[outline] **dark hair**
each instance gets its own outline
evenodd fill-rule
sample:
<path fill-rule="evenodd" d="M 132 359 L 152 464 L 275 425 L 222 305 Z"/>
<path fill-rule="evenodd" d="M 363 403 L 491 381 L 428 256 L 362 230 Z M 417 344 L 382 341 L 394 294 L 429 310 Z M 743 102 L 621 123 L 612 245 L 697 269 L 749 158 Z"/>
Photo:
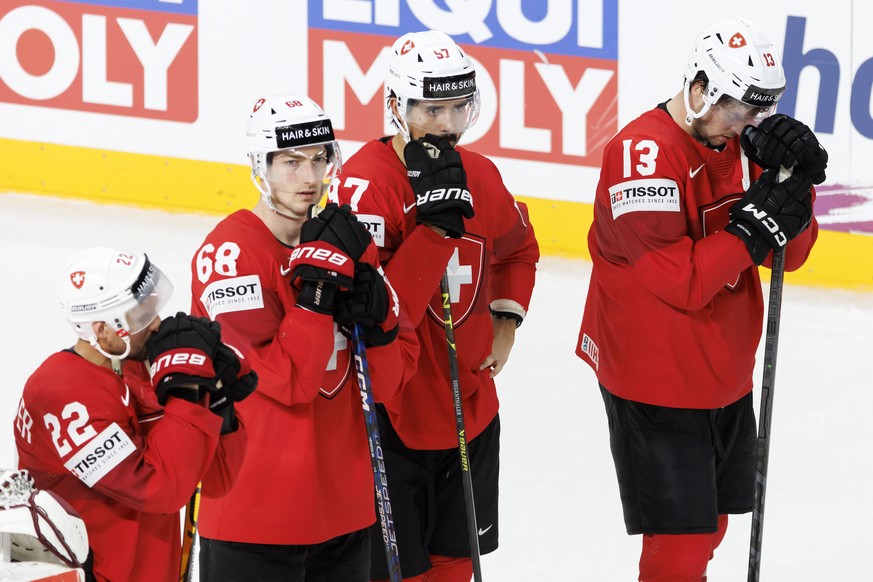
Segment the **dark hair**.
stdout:
<path fill-rule="evenodd" d="M 705 90 L 709 83 L 708 75 L 703 70 L 699 70 L 694 77 L 689 85 L 689 88 L 698 83 L 702 83 Z M 732 99 L 727 93 L 722 93 L 716 102 L 716 105 L 722 104 L 725 100 Z"/>

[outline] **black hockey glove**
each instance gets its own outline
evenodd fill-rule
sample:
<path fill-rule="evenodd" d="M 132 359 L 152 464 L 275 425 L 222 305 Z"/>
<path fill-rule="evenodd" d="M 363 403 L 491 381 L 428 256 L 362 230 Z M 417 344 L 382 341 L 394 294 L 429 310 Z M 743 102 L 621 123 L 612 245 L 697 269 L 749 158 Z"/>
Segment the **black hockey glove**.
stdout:
<path fill-rule="evenodd" d="M 354 325 L 359 322 L 364 326 L 365 345 L 374 346 L 387 345 L 396 338 L 398 330 L 397 318 L 393 317 L 394 326 L 387 332 L 381 327 L 388 317 L 390 308 L 397 304 L 389 297 L 389 289 L 383 275 L 369 263 L 357 263 L 355 270 L 354 284 L 350 291 L 340 292 L 337 297 L 334 318 L 344 335 L 351 338 Z"/>
<path fill-rule="evenodd" d="M 168 397 L 172 396 L 195 402 L 199 401 L 215 384 L 214 358 L 216 349 L 220 341 L 220 324 L 203 317 L 197 317 L 180 312 L 174 316 L 164 319 L 159 328 L 148 341 L 147 352 L 151 364 L 150 373 L 159 404 L 164 405 Z"/>
<path fill-rule="evenodd" d="M 210 392 L 209 409 L 223 419 L 221 434 L 227 434 L 238 430 L 238 423 L 234 408 L 234 403 L 244 400 L 257 388 L 258 377 L 247 360 L 233 348 L 222 343 L 217 346 L 214 362 L 217 383 L 214 389 Z"/>
<path fill-rule="evenodd" d="M 741 200 L 730 208 L 730 221 L 725 230 L 738 237 L 745 243 L 755 264 L 762 264 L 770 251 L 783 247 L 808 227 L 812 219 L 812 198 L 810 191 L 812 184 L 811 179 L 796 171 L 783 182 L 776 182 L 777 170 L 766 170 L 759 179 L 754 182 Z"/>
<path fill-rule="evenodd" d="M 351 212 L 351 207 L 347 204 L 340 206 L 334 203 L 329 203 L 319 212 L 311 205 L 310 210 L 310 218 L 302 225 L 300 243 L 319 241 L 332 245 L 347 255 L 354 261 L 359 261 L 373 239 L 365 225 L 358 221 L 357 217 Z"/>
<path fill-rule="evenodd" d="M 474 217 L 473 200 L 467 186 L 466 172 L 463 167 L 460 155 L 448 141 L 432 134 L 428 134 L 422 138 L 411 141 L 404 147 L 404 155 L 409 179 L 416 197 L 416 223 L 429 225 L 443 229 L 452 238 L 459 238 L 466 232 L 464 218 L 468 219 Z"/>
<path fill-rule="evenodd" d="M 808 126 L 793 118 L 783 114 L 777 114 L 764 119 L 757 127 L 748 124 L 743 130 L 740 137 L 740 143 L 747 157 L 765 169 L 777 169 L 781 166 L 790 169 L 796 165 L 798 170 L 809 176 L 813 184 L 819 184 L 825 181 L 828 155 Z"/>
<path fill-rule="evenodd" d="M 310 207 L 311 217 L 302 225 L 300 243 L 291 254 L 292 284 L 299 289 L 297 304 L 309 310 L 324 314 L 333 314 L 337 288 L 347 289 L 352 286 L 355 262 L 364 254 L 373 239 L 366 228 L 352 213 L 349 205 L 340 206 L 330 203 L 319 213 L 314 215 L 317 207 Z"/>

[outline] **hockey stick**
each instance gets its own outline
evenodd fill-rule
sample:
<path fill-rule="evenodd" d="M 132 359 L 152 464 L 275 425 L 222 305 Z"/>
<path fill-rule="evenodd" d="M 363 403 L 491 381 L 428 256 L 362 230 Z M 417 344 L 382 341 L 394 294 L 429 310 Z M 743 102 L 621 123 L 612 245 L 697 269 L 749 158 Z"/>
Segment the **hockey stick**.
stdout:
<path fill-rule="evenodd" d="M 459 379 L 459 373 L 453 323 L 450 293 L 447 274 L 445 271 L 440 282 L 451 381 L 458 438 L 467 521 L 474 578 L 474 582 L 482 582 L 478 536 L 478 529 L 475 510 L 471 471 L 468 457 L 462 401 Z"/>
<path fill-rule="evenodd" d="M 363 325 L 357 321 L 352 328 L 354 351 L 354 356 L 366 427 L 374 478 L 376 497 L 389 574 L 390 582 L 401 582 L 402 577 L 398 549 L 384 460 L 384 455 L 381 443 L 366 355 Z"/>
<path fill-rule="evenodd" d="M 756 455 L 755 494 L 752 521 L 747 582 L 758 582 L 760 578 L 760 562 L 762 546 L 763 523 L 770 441 L 770 430 L 775 379 L 784 274 L 784 247 L 773 252 L 768 308 L 760 410 Z M 778 179 L 779 183 L 788 178 L 792 170 L 781 167 Z"/>
<path fill-rule="evenodd" d="M 748 582 L 757 582 L 760 578 L 760 565 L 766 484 L 770 443 L 770 429 L 775 381 L 776 364 L 782 297 L 784 270 L 784 248 L 773 253 L 768 311 L 760 411 L 756 457 L 756 487 L 753 511 L 749 558 Z"/>
<path fill-rule="evenodd" d="M 191 576 L 193 570 L 194 554 L 193 547 L 197 533 L 197 526 L 201 493 L 201 483 L 198 484 L 194 492 L 186 507 L 184 522 L 184 528 L 180 566 L 180 582 L 188 582 Z"/>

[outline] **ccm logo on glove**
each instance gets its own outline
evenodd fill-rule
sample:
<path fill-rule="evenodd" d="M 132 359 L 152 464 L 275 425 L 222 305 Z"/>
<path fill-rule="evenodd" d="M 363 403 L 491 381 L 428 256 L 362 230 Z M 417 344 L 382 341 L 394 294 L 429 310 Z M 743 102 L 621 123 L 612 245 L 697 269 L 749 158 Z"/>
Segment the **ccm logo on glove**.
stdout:
<path fill-rule="evenodd" d="M 742 211 L 749 213 L 763 225 L 767 230 L 776 235 L 774 241 L 781 247 L 787 243 L 787 238 L 784 232 L 781 232 L 779 226 L 771 216 L 765 211 L 757 209 L 754 204 L 750 203 L 742 207 Z"/>
<path fill-rule="evenodd" d="M 326 248 L 318 248 L 310 246 L 297 246 L 291 254 L 291 261 L 301 258 L 310 259 L 314 261 L 321 261 L 332 264 L 337 266 L 341 266 L 347 263 L 351 259 L 341 253 L 332 251 Z"/>
<path fill-rule="evenodd" d="M 211 377 L 214 373 L 210 362 L 206 371 L 205 369 L 209 360 L 204 352 L 198 351 L 188 351 L 184 350 L 172 350 L 164 353 L 154 362 L 150 365 L 150 375 L 152 379 L 165 368 L 170 367 L 175 367 L 174 372 L 189 374 L 195 376 Z"/>
<path fill-rule="evenodd" d="M 463 188 L 453 187 L 451 188 L 439 188 L 430 190 L 422 194 L 416 195 L 416 204 L 420 206 L 432 202 L 437 202 L 447 200 L 456 200 L 465 201 L 469 203 L 472 208 L 473 200 L 469 190 Z"/>

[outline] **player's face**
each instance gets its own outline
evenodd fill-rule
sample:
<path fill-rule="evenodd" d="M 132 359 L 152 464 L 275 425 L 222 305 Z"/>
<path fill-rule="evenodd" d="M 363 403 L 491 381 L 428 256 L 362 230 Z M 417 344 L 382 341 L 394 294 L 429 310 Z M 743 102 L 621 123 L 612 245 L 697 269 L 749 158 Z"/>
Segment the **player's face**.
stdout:
<path fill-rule="evenodd" d="M 130 351 L 125 359 L 136 361 L 145 361 L 147 358 L 147 342 L 160 325 L 161 321 L 161 317 L 156 315 L 153 321 L 138 331 L 127 335 L 130 345 Z M 125 342 L 120 335 L 104 324 L 104 326 L 98 340 L 103 350 L 110 354 L 121 355 L 125 352 L 126 348 Z"/>
<path fill-rule="evenodd" d="M 727 97 L 712 105 L 707 113 L 701 118 L 696 120 L 692 125 L 697 134 L 697 140 L 712 147 L 717 147 L 723 145 L 735 136 L 740 134 L 746 125 L 756 126 L 765 118 L 773 112 L 773 107 L 766 108 L 749 106 L 732 98 Z"/>
<path fill-rule="evenodd" d="M 455 99 L 416 101 L 408 106 L 404 117 L 412 140 L 420 138 L 429 133 L 447 138 L 453 146 L 456 145 L 464 131 L 470 126 L 474 115 L 474 109 L 476 104 L 474 96 Z"/>
<path fill-rule="evenodd" d="M 126 359 L 136 361 L 145 361 L 147 358 L 147 342 L 157 330 L 161 322 L 160 316 L 155 316 L 155 318 L 151 323 L 141 330 L 130 335 L 130 352 Z"/>
<path fill-rule="evenodd" d="M 311 146 L 296 149 L 279 151 L 273 154 L 267 173 L 267 178 L 274 203 L 281 212 L 304 218 L 310 205 L 318 203 L 322 196 L 325 188 L 325 179 L 329 162 L 328 150 L 323 146 Z"/>

